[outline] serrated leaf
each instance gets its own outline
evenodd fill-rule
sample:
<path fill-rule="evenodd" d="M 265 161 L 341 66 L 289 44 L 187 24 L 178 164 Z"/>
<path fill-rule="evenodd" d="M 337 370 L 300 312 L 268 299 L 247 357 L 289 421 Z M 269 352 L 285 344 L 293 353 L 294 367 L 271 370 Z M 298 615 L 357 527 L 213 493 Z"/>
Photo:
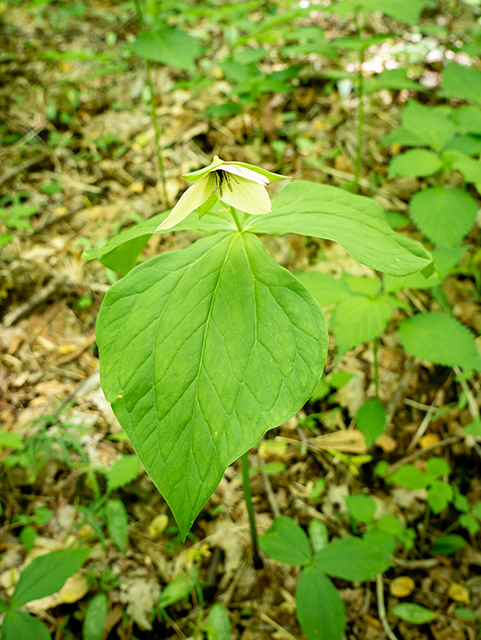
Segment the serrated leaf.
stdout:
<path fill-rule="evenodd" d="M 100 353 L 102 387 L 145 468 L 171 507 L 183 537 L 218 484 L 225 469 L 258 441 L 267 430 L 282 423 L 302 407 L 315 389 L 326 358 L 327 340 L 325 321 L 320 308 L 304 287 L 287 271 L 279 266 L 267 255 L 260 240 L 251 234 L 233 233 L 204 238 L 185 250 L 160 255 L 139 266 L 111 288 L 104 300 L 97 322 L 97 337 Z"/>
<path fill-rule="evenodd" d="M 374 578 L 377 574 L 385 571 L 390 565 L 389 561 L 378 547 L 360 538 L 349 536 L 333 541 L 323 549 L 317 552 L 314 557 L 314 566 L 319 570 L 332 576 L 352 581 L 365 581 Z"/>
<path fill-rule="evenodd" d="M 443 160 L 446 156 L 447 160 L 451 162 L 452 169 L 461 172 L 466 182 L 481 183 L 481 161 L 469 157 L 458 151 L 445 151 L 443 154 Z"/>
<path fill-rule="evenodd" d="M 286 564 L 300 566 L 304 565 L 310 561 L 312 557 L 312 553 L 307 535 L 301 527 L 291 518 L 285 516 L 281 516 L 276 518 L 271 526 L 263 536 L 258 539 L 261 547 L 266 554 L 273 559 Z"/>
<path fill-rule="evenodd" d="M 392 276 L 388 274 L 384 274 L 383 279 L 385 291 L 390 292 L 398 291 L 405 288 L 410 289 L 426 289 L 439 285 L 442 281 L 458 263 L 466 247 L 447 247 L 447 248 L 432 249 L 432 255 L 434 259 L 435 270 L 433 274 L 426 278 L 421 272 L 403 277 Z"/>
<path fill-rule="evenodd" d="M 141 470 L 141 464 L 139 458 L 135 455 L 125 455 L 115 461 L 111 469 L 106 473 L 109 492 L 129 484 L 137 478 Z"/>
<path fill-rule="evenodd" d="M 424 624 L 435 619 L 436 614 L 423 606 L 413 603 L 400 603 L 394 607 L 390 612 L 393 613 L 403 620 L 410 623 L 417 624 Z"/>
<path fill-rule="evenodd" d="M 404 348 L 413 356 L 444 366 L 456 366 L 481 370 L 481 357 L 478 351 L 472 333 L 453 317 L 433 312 L 418 314 L 402 322 L 399 328 L 399 338 Z"/>
<path fill-rule="evenodd" d="M 390 481 L 394 482 L 405 488 L 412 489 L 417 489 L 426 488 L 428 484 L 428 479 L 424 473 L 417 467 L 410 464 L 406 464 L 397 469 L 390 477 Z"/>
<path fill-rule="evenodd" d="M 439 187 L 435 187 L 421 191 L 414 195 L 410 202 L 409 209 L 410 216 L 420 230 L 434 243 L 442 247 L 456 247 L 473 226 L 476 220 L 478 206 L 474 198 L 463 190 Z"/>
<path fill-rule="evenodd" d="M 448 463 L 442 458 L 434 457 L 427 460 L 426 465 L 426 474 L 429 478 L 436 479 L 443 475 L 448 475 L 451 473 L 451 469 Z"/>
<path fill-rule="evenodd" d="M 67 579 L 81 568 L 87 559 L 90 552 L 88 548 L 76 548 L 52 552 L 34 559 L 23 571 L 10 600 L 10 606 L 19 607 L 31 601 L 51 595 L 61 589 Z"/>
<path fill-rule="evenodd" d="M 385 329 L 392 315 L 393 311 L 390 302 L 382 298 L 373 300 L 359 295 L 354 295 L 349 298 L 340 302 L 331 317 L 329 327 L 335 337 L 338 348 L 339 354 L 343 354 L 358 345 L 378 337 Z"/>
<path fill-rule="evenodd" d="M 470 133 L 481 135 L 481 110 L 479 107 L 472 105 L 463 105 L 453 112 L 452 119 L 455 124 L 458 131 L 463 134 Z"/>
<path fill-rule="evenodd" d="M 0 428 L 0 447 L 7 447 L 13 449 L 19 449 L 23 448 L 23 439 L 20 433 L 10 431 Z"/>
<path fill-rule="evenodd" d="M 304 633 L 308 640 L 342 640 L 346 623 L 345 610 L 344 604 L 337 590 L 328 577 L 314 567 L 308 566 L 302 570 L 296 589 L 296 599 L 297 617 Z"/>
<path fill-rule="evenodd" d="M 441 159 L 434 152 L 423 149 L 413 149 L 395 157 L 390 163 L 389 168 L 388 177 L 391 178 L 395 176 L 405 177 L 412 176 L 417 176 L 422 177 L 431 175 L 441 169 L 442 165 Z"/>
<path fill-rule="evenodd" d="M 481 101 L 481 72 L 473 67 L 467 67 L 452 62 L 448 62 L 445 67 L 442 73 L 442 87 L 446 94 L 451 97 L 460 98 L 477 102 Z"/>
<path fill-rule="evenodd" d="M 155 32 L 151 32 L 140 34 L 132 45 L 132 50 L 138 55 L 149 60 L 162 63 L 177 68 L 185 70 L 192 70 L 195 58 L 200 54 L 200 47 L 198 41 L 187 33 L 181 30 L 168 27 Z"/>
<path fill-rule="evenodd" d="M 300 282 L 306 287 L 321 306 L 324 307 L 339 303 L 342 300 L 351 296 L 351 292 L 346 282 L 342 278 L 337 278 L 330 274 L 317 271 L 307 271 L 305 272 L 296 274 Z"/>
<path fill-rule="evenodd" d="M 260 216 L 251 216 L 244 228 L 256 233 L 266 233 L 277 235 L 292 233 L 323 238 L 337 242 L 356 259 L 371 268 L 395 275 L 407 275 L 423 269 L 431 263 L 431 257 L 421 244 L 411 240 L 392 230 L 387 223 L 382 209 L 378 203 L 371 199 L 349 193 L 334 187 L 300 180 L 291 182 L 272 200 L 272 213 Z"/>
<path fill-rule="evenodd" d="M 100 640 L 102 636 L 108 610 L 108 599 L 106 593 L 99 593 L 89 602 L 83 624 L 83 640 Z"/>
<path fill-rule="evenodd" d="M 439 514 L 446 508 L 453 498 L 453 490 L 450 485 L 439 480 L 435 480 L 430 487 L 428 494 L 428 502 L 434 514 Z"/>
<path fill-rule="evenodd" d="M 383 434 L 386 426 L 386 413 L 382 404 L 378 398 L 370 398 L 364 402 L 362 406 L 358 410 L 356 416 L 356 425 L 358 429 L 364 436 L 366 441 L 366 445 L 370 446 L 377 438 Z"/>
<path fill-rule="evenodd" d="M 439 153 L 447 142 L 454 137 L 456 129 L 454 124 L 441 112 L 431 107 L 425 106 L 411 99 L 404 110 L 401 117 L 403 127 L 421 140 L 423 144 L 430 147 Z"/>
<path fill-rule="evenodd" d="M 29 639 L 42 640 L 51 640 L 51 636 L 47 628 L 43 623 L 27 613 L 16 609 L 9 609 L 5 615 L 1 629 L 2 633 L 1 636 L 2 640 L 25 640 Z"/>

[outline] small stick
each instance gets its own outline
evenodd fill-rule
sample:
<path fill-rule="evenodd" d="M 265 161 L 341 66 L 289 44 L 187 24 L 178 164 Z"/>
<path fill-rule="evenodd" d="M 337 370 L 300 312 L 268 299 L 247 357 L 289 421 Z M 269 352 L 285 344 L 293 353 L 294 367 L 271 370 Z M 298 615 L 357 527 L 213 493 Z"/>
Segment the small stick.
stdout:
<path fill-rule="evenodd" d="M 379 617 L 386 635 L 390 640 L 398 640 L 396 636 L 390 627 L 387 620 L 385 606 L 384 602 L 383 581 L 382 574 L 378 574 L 376 577 L 376 588 L 378 608 Z"/>

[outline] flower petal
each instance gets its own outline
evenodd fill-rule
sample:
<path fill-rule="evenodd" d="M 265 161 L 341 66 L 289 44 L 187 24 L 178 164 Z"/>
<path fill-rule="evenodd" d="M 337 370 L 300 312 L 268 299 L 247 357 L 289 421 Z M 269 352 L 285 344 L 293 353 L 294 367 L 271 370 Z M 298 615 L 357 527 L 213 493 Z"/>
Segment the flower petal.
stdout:
<path fill-rule="evenodd" d="M 207 201 L 213 191 L 214 185 L 214 179 L 209 175 L 200 180 L 197 180 L 181 197 L 167 218 L 157 227 L 156 231 L 170 229 L 184 219 L 195 209 Z"/>
<path fill-rule="evenodd" d="M 252 170 L 238 165 L 230 165 L 224 164 L 216 168 L 216 170 L 222 170 L 227 172 L 247 179 L 257 183 L 266 187 L 269 183 L 269 179 L 267 177 Z"/>
<path fill-rule="evenodd" d="M 196 181 L 200 179 L 209 173 L 215 170 L 224 163 L 218 156 L 215 156 L 211 164 L 205 167 L 195 171 L 188 174 L 183 174 L 184 178 L 190 181 Z"/>
<path fill-rule="evenodd" d="M 221 201 L 227 204 L 247 213 L 257 215 L 269 213 L 271 210 L 271 202 L 265 187 L 248 179 L 241 177 L 229 180 L 229 185 L 222 184 L 222 196 L 219 189 L 215 189 L 215 193 Z M 232 191 L 228 188 L 230 184 Z"/>

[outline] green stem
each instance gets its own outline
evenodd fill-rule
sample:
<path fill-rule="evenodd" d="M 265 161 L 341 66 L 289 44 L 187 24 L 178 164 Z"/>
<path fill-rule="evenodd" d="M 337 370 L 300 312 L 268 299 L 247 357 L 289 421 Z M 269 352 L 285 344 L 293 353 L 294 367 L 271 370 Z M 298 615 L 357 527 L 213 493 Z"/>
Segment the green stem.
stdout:
<path fill-rule="evenodd" d="M 257 133 L 259 149 L 259 164 L 263 164 L 263 154 L 264 136 L 264 132 L 262 122 L 263 107 L 264 101 L 262 95 L 258 97 L 257 106 Z"/>
<path fill-rule="evenodd" d="M 154 129 L 155 137 L 155 145 L 163 191 L 166 208 L 170 208 L 166 184 L 163 159 L 161 145 L 160 143 L 161 131 L 156 111 L 155 97 L 149 60 L 145 59 L 146 77 L 147 83 L 149 88 L 150 96 L 151 117 Z"/>
<path fill-rule="evenodd" d="M 373 348 L 374 358 L 374 376 L 375 390 L 376 396 L 379 396 L 379 370 L 378 355 L 378 351 L 379 339 L 376 337 L 374 340 Z"/>
<path fill-rule="evenodd" d="M 249 520 L 253 555 L 253 562 L 254 568 L 259 569 L 263 568 L 263 564 L 259 554 L 257 534 L 253 504 L 249 478 L 249 472 L 248 451 L 241 456 L 242 472 L 242 479 L 244 494 Z"/>
<path fill-rule="evenodd" d="M 364 50 L 362 49 L 359 53 L 358 93 L 359 95 L 358 121 L 357 142 L 357 152 L 356 154 L 354 178 L 356 187 L 358 188 L 362 161 L 363 138 L 364 130 L 364 80 L 362 67 L 364 62 Z"/>
<path fill-rule="evenodd" d="M 241 232 L 243 231 L 242 227 L 237 216 L 235 208 L 232 206 L 230 206 L 230 210 L 236 225 L 238 231 Z"/>

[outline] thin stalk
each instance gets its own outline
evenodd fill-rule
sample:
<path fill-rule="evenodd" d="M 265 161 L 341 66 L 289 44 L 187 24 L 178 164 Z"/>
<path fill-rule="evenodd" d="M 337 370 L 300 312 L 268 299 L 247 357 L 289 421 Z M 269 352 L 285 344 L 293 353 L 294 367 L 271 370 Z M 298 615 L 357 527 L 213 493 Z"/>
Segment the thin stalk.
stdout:
<path fill-rule="evenodd" d="M 263 164 L 263 154 L 264 136 L 264 132 L 262 122 L 263 106 L 264 102 L 262 94 L 260 95 L 257 101 L 257 133 L 259 149 L 259 164 Z"/>
<path fill-rule="evenodd" d="M 379 370 L 378 355 L 378 351 L 379 339 L 376 337 L 373 344 L 374 364 L 374 376 L 375 390 L 376 396 L 379 396 Z"/>
<path fill-rule="evenodd" d="M 359 181 L 361 169 L 362 159 L 363 140 L 364 130 L 364 79 L 363 75 L 364 51 L 362 48 L 359 52 L 358 92 L 359 97 L 358 118 L 357 145 L 357 149 L 355 162 L 354 181 L 357 188 L 359 188 Z"/>
<path fill-rule="evenodd" d="M 151 117 L 154 129 L 155 137 L 155 144 L 160 176 L 162 184 L 165 203 L 166 207 L 170 208 L 167 192 L 161 144 L 160 143 L 161 131 L 156 111 L 155 98 L 151 72 L 150 61 L 145 58 L 146 78 L 149 89 L 150 97 Z"/>
<path fill-rule="evenodd" d="M 248 452 L 247 452 L 241 456 L 242 472 L 242 479 L 245 501 L 249 519 L 253 556 L 253 562 L 254 568 L 259 569 L 263 568 L 263 564 L 259 554 L 257 534 L 253 504 L 249 478 L 249 471 Z"/>
<path fill-rule="evenodd" d="M 241 232 L 243 231 L 242 227 L 237 216 L 235 208 L 232 206 L 230 206 L 230 210 L 236 225 L 238 231 Z"/>

